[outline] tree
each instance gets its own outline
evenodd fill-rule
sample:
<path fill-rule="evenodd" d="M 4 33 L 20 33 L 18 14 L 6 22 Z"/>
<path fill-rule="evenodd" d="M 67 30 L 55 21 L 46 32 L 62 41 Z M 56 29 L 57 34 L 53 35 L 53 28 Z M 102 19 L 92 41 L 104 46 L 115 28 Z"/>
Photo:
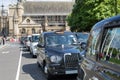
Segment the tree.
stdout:
<path fill-rule="evenodd" d="M 91 27 L 97 22 L 103 19 L 116 15 L 120 13 L 120 2 L 117 1 L 119 0 L 76 0 L 74 5 L 73 8 L 72 12 L 67 18 L 68 24 L 71 28 L 72 31 L 90 31 Z"/>

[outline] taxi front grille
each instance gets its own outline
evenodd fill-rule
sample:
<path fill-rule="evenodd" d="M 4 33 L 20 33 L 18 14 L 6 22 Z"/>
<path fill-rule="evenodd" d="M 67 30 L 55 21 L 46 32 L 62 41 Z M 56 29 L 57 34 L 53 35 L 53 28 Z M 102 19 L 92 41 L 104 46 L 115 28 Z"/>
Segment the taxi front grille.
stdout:
<path fill-rule="evenodd" d="M 78 66 L 78 54 L 75 54 L 72 53 L 68 54 L 64 54 L 64 63 L 66 68 L 73 68 Z"/>

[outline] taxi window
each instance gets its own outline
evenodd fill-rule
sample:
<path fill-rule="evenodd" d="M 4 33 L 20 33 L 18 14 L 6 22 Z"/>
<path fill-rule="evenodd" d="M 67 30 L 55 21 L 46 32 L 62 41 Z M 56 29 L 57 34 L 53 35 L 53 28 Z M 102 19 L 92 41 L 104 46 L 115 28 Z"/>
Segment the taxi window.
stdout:
<path fill-rule="evenodd" d="M 106 56 L 110 55 L 108 56 L 113 60 L 119 60 L 120 56 L 119 52 L 120 54 L 120 27 L 115 27 L 117 28 L 109 28 L 105 29 L 104 36 L 103 35 L 103 40 L 101 48 L 101 53 L 103 53 L 104 57 L 103 55 L 103 60 L 106 60 Z"/>
<path fill-rule="evenodd" d="M 101 29 L 99 27 L 98 29 L 92 30 L 90 33 L 89 40 L 88 41 L 88 45 L 87 50 L 88 48 L 87 52 L 88 50 L 88 55 L 93 56 L 97 55 L 96 54 L 97 49 L 97 45 L 98 39 L 100 35 L 100 31 Z"/>

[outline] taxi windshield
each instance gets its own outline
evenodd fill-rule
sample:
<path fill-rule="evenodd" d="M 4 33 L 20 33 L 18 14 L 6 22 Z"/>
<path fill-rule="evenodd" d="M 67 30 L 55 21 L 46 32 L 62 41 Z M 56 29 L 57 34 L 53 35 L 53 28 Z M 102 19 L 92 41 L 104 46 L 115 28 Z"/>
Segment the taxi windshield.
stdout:
<path fill-rule="evenodd" d="M 39 40 L 39 35 L 34 35 L 36 36 L 32 36 L 32 42 L 38 42 Z"/>
<path fill-rule="evenodd" d="M 73 35 L 49 35 L 51 36 L 47 36 L 46 39 L 46 44 L 47 46 L 51 46 L 64 45 L 68 45 L 77 44 L 77 41 L 75 36 Z"/>
<path fill-rule="evenodd" d="M 78 33 L 77 35 L 78 41 L 83 42 L 87 42 L 88 36 L 90 35 L 82 33 Z"/>

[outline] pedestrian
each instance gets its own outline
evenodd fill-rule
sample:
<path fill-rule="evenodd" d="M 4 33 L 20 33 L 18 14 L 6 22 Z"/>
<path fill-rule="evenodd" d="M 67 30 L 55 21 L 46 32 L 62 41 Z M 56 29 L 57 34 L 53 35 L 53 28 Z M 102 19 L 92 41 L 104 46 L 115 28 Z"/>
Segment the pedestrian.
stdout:
<path fill-rule="evenodd" d="M 2 43 L 2 37 L 0 35 L 0 46 Z"/>
<path fill-rule="evenodd" d="M 110 56 L 109 52 L 106 56 L 106 61 L 109 61 L 110 57 Z"/>
<path fill-rule="evenodd" d="M 3 45 L 5 45 L 5 38 L 3 36 L 2 39 Z"/>
<path fill-rule="evenodd" d="M 100 61 L 102 57 L 103 59 L 103 54 L 101 53 L 99 53 L 99 59 Z"/>
<path fill-rule="evenodd" d="M 96 53 L 96 61 L 99 61 L 99 55 L 100 54 Z"/>

